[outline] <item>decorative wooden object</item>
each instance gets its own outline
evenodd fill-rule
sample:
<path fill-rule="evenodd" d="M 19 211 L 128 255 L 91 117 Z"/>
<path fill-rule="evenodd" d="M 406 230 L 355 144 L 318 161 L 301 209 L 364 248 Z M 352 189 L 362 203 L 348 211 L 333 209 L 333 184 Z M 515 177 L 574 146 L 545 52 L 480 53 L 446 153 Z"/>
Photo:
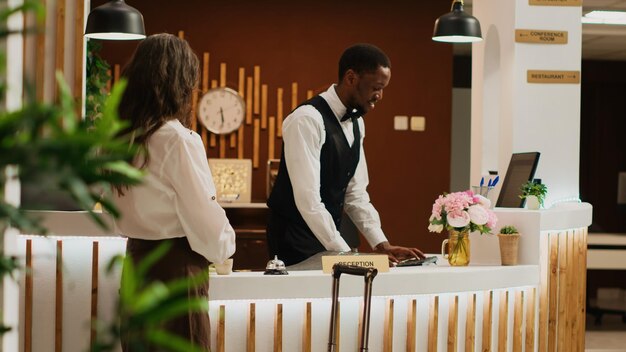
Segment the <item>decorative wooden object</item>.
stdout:
<path fill-rule="evenodd" d="M 277 304 L 276 308 L 276 312 L 274 328 L 274 352 L 282 352 L 283 334 L 283 304 Z"/>
<path fill-rule="evenodd" d="M 24 308 L 25 306 L 24 319 L 24 352 L 32 352 L 33 321 L 33 272 L 32 249 L 32 240 L 28 239 L 26 242 L 26 248 L 25 263 L 26 267 L 25 274 L 25 301 Z"/>
<path fill-rule="evenodd" d="M 476 293 L 468 294 L 467 311 L 466 321 L 465 340 L 465 352 L 475 352 L 475 335 L 476 313 Z"/>
<path fill-rule="evenodd" d="M 482 341 L 482 351 L 491 351 L 492 325 L 493 303 L 493 291 L 486 291 L 484 295 L 483 308 L 483 318 Z"/>
<path fill-rule="evenodd" d="M 217 352 L 224 352 L 225 350 L 225 305 L 220 305 L 219 310 L 218 326 L 217 335 Z"/>
<path fill-rule="evenodd" d="M 394 299 L 388 299 L 385 308 L 384 328 L 383 341 L 383 352 L 393 352 L 393 334 L 394 312 Z"/>
<path fill-rule="evenodd" d="M 275 117 L 271 116 L 273 117 L 269 117 L 269 121 L 268 146 L 268 159 L 274 159 L 275 157 Z"/>
<path fill-rule="evenodd" d="M 92 241 L 92 264 L 91 287 L 91 325 L 90 346 L 93 346 L 96 341 L 96 325 L 98 317 L 98 313 L 97 309 L 98 305 L 98 293 L 99 251 L 99 241 Z"/>
<path fill-rule="evenodd" d="M 35 62 L 36 67 L 35 71 L 36 91 L 36 96 L 38 101 L 44 101 L 45 73 L 45 44 L 46 38 L 45 36 L 47 24 L 47 15 L 41 21 L 37 21 L 37 28 Z M 45 1 L 40 3 L 43 11 L 48 12 L 48 8 Z"/>
<path fill-rule="evenodd" d="M 210 134 L 210 140 L 209 144 L 211 148 L 216 147 L 217 144 L 216 139 L 217 139 L 215 134 L 211 133 Z M 211 88 L 216 88 L 218 85 L 218 81 L 216 80 L 211 80 Z"/>
<path fill-rule="evenodd" d="M 222 87 L 226 87 L 227 85 L 227 64 L 222 62 L 221 64 L 220 62 L 220 81 L 219 86 Z"/>
<path fill-rule="evenodd" d="M 312 327 L 312 306 L 311 302 L 306 302 L 304 321 L 303 325 L 302 342 L 302 352 L 312 352 L 312 339 L 311 335 Z"/>
<path fill-rule="evenodd" d="M 256 168 L 255 169 L 259 167 L 259 151 L 260 145 L 259 147 L 260 139 L 260 121 L 258 118 L 254 119 L 253 141 L 253 168 Z"/>
<path fill-rule="evenodd" d="M 114 71 L 113 75 L 114 79 L 114 84 L 118 82 L 120 78 L 120 66 L 119 64 L 115 64 L 114 67 Z"/>
<path fill-rule="evenodd" d="M 297 82 L 293 82 L 292 84 L 292 88 L 291 93 L 292 93 L 291 98 L 291 110 L 293 111 L 298 105 L 298 84 Z"/>
<path fill-rule="evenodd" d="M 458 303 L 459 299 L 458 295 L 454 295 L 456 296 L 450 298 L 448 316 L 448 332 L 447 347 L 449 352 L 456 352 L 457 348 L 458 316 Z"/>
<path fill-rule="evenodd" d="M 207 92 L 209 88 L 209 64 L 210 54 L 206 51 L 203 55 L 202 88 L 202 92 L 203 94 Z M 200 128 L 201 137 L 206 151 L 209 146 L 208 137 L 208 130 L 201 124 L 199 124 Z M 194 116 L 194 119 L 197 120 L 197 116 Z"/>
<path fill-rule="evenodd" d="M 278 137 L 281 138 L 282 136 L 282 125 L 284 116 L 283 109 L 284 105 L 283 100 L 283 88 L 277 88 L 277 111 L 276 115 L 277 121 L 277 127 L 276 132 Z"/>
<path fill-rule="evenodd" d="M 242 123 L 240 127 L 237 132 L 238 157 L 240 159 L 244 159 L 244 128 L 245 124 Z M 239 87 L 238 91 L 241 97 L 245 99 L 245 94 L 246 88 L 245 83 L 246 79 L 245 74 L 245 68 L 241 67 L 239 69 L 239 76 L 238 87 Z M 231 147 L 233 146 L 233 142 L 231 138 Z M 245 109 L 248 109 L 247 104 Z"/>
<path fill-rule="evenodd" d="M 417 299 L 412 299 L 409 303 L 409 308 L 407 314 L 407 329 L 406 352 L 416 352 L 416 340 L 417 318 Z"/>
<path fill-rule="evenodd" d="M 515 293 L 514 310 L 513 338 L 513 352 L 521 352 L 523 347 L 522 339 L 523 333 L 522 329 L 523 319 L 524 292 L 525 291 L 519 291 Z"/>
<path fill-rule="evenodd" d="M 558 265 L 559 241 L 558 233 L 549 233 L 550 246 L 549 249 L 550 250 L 549 259 L 549 296 L 548 300 L 549 308 L 548 321 L 548 340 L 547 345 L 549 351 L 556 351 L 556 333 L 557 313 L 558 285 Z M 540 335 L 545 331 L 540 329 Z M 541 347 L 541 339 L 540 341 L 540 349 Z"/>
<path fill-rule="evenodd" d="M 506 352 L 508 343 L 508 314 L 509 292 L 507 291 L 500 292 L 499 313 L 498 341 L 498 352 Z"/>
<path fill-rule="evenodd" d="M 55 71 L 64 72 L 65 36 L 65 30 L 66 0 L 56 0 L 56 13 L 55 20 L 56 18 L 55 52 Z M 58 89 L 58 85 L 54 84 L 54 100 L 59 96 Z"/>
<path fill-rule="evenodd" d="M 178 38 L 183 39 L 183 41 L 185 37 L 184 35 L 184 31 L 180 30 L 179 32 L 178 30 Z"/>
<path fill-rule="evenodd" d="M 76 102 L 76 115 L 80 120 L 82 117 L 82 95 L 78 93 L 82 91 L 83 72 L 84 68 L 83 63 L 84 52 L 83 54 L 85 40 L 83 34 L 85 21 L 84 20 L 84 10 L 85 0 L 75 0 L 75 5 L 76 9 L 74 27 L 74 40 L 75 45 L 74 56 L 74 87 L 73 92 Z"/>
<path fill-rule="evenodd" d="M 248 325 L 246 343 L 247 348 L 246 351 L 249 352 L 255 352 L 256 342 L 256 314 L 255 303 L 250 303 L 249 307 L 248 318 Z"/>
<path fill-rule="evenodd" d="M 261 87 L 260 78 L 261 70 L 260 66 L 256 65 L 254 67 L 254 87 L 253 85 L 254 92 L 253 101 L 254 99 L 253 106 L 253 110 L 254 114 L 259 114 L 260 112 L 260 85 Z"/>
<path fill-rule="evenodd" d="M 428 352 L 436 352 L 437 350 L 438 326 L 439 296 L 435 296 L 431 298 L 430 307 L 429 317 L 428 338 Z"/>
<path fill-rule="evenodd" d="M 267 128 L 267 123 L 268 115 L 267 111 L 268 105 L 268 85 L 266 84 L 262 84 L 261 89 L 261 126 L 262 130 Z"/>
<path fill-rule="evenodd" d="M 314 95 L 314 94 L 313 90 L 307 90 L 307 95 L 306 93 L 307 100 L 312 98 Z"/>
<path fill-rule="evenodd" d="M 62 338 L 63 326 L 63 242 L 59 239 L 57 242 L 56 265 L 55 299 L 55 352 L 62 352 L 63 350 Z"/>
<path fill-rule="evenodd" d="M 253 78 L 249 75 L 246 79 L 246 124 L 250 125 L 252 122 L 253 100 Z"/>
<path fill-rule="evenodd" d="M 536 293 L 537 291 L 534 287 L 526 292 L 527 299 L 526 320 L 525 343 L 525 351 L 534 351 L 535 343 L 535 315 Z"/>
<path fill-rule="evenodd" d="M 193 131 L 197 131 L 197 117 L 196 119 L 197 113 L 198 94 L 197 90 L 194 90 L 192 94 L 191 116 L 191 128 Z"/>

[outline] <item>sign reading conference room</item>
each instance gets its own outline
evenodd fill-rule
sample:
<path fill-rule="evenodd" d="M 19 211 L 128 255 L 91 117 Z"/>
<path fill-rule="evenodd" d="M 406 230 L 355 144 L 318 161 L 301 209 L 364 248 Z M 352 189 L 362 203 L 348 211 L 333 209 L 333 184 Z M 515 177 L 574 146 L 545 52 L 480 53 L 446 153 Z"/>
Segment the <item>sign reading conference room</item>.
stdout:
<path fill-rule="evenodd" d="M 565 83 L 576 84 L 580 83 L 580 71 L 557 71 L 535 70 L 527 70 L 527 83 Z"/>
<path fill-rule="evenodd" d="M 542 30 L 536 30 L 516 29 L 515 34 L 515 41 L 519 43 L 530 43 L 553 44 L 567 44 L 568 40 L 568 31 Z"/>
<path fill-rule="evenodd" d="M 582 6 L 582 4 L 583 0 L 529 0 L 529 5 L 533 6 Z"/>

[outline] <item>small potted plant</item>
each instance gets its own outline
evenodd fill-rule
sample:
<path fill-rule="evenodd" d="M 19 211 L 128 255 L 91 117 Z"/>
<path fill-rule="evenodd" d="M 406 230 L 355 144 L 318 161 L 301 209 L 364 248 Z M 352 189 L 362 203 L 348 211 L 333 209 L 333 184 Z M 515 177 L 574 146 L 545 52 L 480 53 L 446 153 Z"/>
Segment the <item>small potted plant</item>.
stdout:
<path fill-rule="evenodd" d="M 502 265 L 517 265 L 518 261 L 518 244 L 520 235 L 516 227 L 511 225 L 508 225 L 501 228 L 498 235 L 500 248 L 501 260 Z"/>
<path fill-rule="evenodd" d="M 547 193 L 547 187 L 539 181 L 535 180 L 536 181 L 528 181 L 522 185 L 520 189 L 522 193 L 519 197 L 522 199 L 526 199 L 526 207 L 531 210 L 537 210 L 544 205 L 544 200 Z"/>

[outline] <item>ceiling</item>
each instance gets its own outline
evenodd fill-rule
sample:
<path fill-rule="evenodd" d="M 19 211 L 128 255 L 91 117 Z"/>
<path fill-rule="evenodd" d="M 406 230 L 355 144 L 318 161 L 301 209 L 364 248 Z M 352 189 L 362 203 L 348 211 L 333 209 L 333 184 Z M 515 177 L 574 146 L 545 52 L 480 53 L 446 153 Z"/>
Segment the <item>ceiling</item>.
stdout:
<path fill-rule="evenodd" d="M 610 25 L 600 25 L 584 24 L 582 35 L 582 58 L 590 60 L 603 60 L 626 61 L 626 26 Z M 626 11 L 626 0 L 583 0 L 583 14 L 593 10 L 613 10 Z M 455 45 L 455 54 L 469 54 L 471 51 L 471 46 L 467 45 Z M 465 0 L 465 10 L 471 13 L 472 2 L 478 0 Z"/>

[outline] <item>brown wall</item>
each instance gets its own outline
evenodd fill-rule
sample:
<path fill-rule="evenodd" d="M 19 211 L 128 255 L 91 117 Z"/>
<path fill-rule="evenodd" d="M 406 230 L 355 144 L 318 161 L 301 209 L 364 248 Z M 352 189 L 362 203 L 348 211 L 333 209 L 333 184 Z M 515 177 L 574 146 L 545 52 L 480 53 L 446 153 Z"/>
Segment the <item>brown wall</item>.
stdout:
<path fill-rule="evenodd" d="M 167 32 L 175 34 L 181 29 L 199 57 L 204 52 L 211 53 L 210 78 L 216 80 L 220 61 L 228 64 L 228 85 L 237 88 L 237 67 L 245 67 L 248 76 L 254 65 L 261 65 L 263 82 L 269 85 L 269 116 L 275 115 L 276 87 L 285 88 L 285 114 L 290 110 L 291 82 L 298 81 L 300 89 L 299 100 L 304 100 L 306 89 L 321 90 L 336 81 L 337 61 L 343 49 L 356 42 L 370 42 L 382 48 L 392 60 L 392 80 L 384 95 L 384 101 L 366 117 L 366 132 L 365 147 L 371 183 L 369 190 L 373 203 L 380 212 L 384 230 L 391 241 L 399 244 L 417 246 L 428 251 L 437 251 L 443 237 L 427 233 L 426 229 L 432 203 L 437 195 L 449 189 L 452 68 L 452 46 L 430 41 L 434 19 L 449 10 L 449 1 L 373 1 L 367 0 L 319 1 L 253 0 L 209 1 L 133 0 L 127 2 L 143 13 L 148 34 Z M 265 201 L 265 161 L 267 157 L 267 129 L 261 132 L 261 167 L 253 172 L 253 201 Z M 393 115 L 426 115 L 426 132 L 393 131 Z M 136 43 L 109 42 L 104 45 L 103 56 L 112 64 L 124 64 Z M 246 145 L 245 158 L 251 158 L 252 129 L 247 128 L 245 134 Z M 218 148 L 208 148 L 209 157 L 216 157 Z M 235 149 L 227 148 L 227 157 L 236 157 Z M 277 139 L 277 157 L 280 150 L 280 139 Z M 93 1 L 92 8 L 105 1 Z"/>

